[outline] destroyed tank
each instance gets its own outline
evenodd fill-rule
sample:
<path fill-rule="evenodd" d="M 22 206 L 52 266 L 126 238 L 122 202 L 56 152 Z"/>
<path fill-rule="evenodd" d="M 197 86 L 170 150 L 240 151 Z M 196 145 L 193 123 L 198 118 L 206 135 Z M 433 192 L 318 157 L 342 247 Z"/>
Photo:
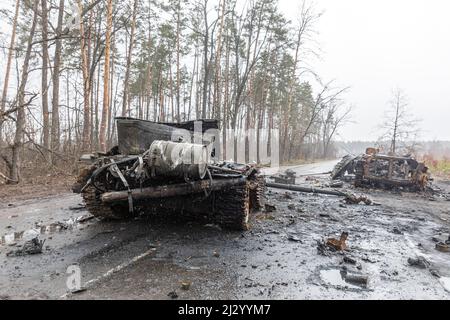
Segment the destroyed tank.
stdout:
<path fill-rule="evenodd" d="M 378 149 L 372 148 L 367 148 L 365 154 L 356 157 L 352 156 L 345 156 L 336 166 L 332 172 L 332 179 L 344 179 L 351 176 L 356 187 L 376 187 L 384 189 L 400 188 L 411 191 L 421 191 L 426 189 L 430 179 L 428 168 L 425 164 L 416 160 L 409 155 L 404 156 L 386 155 L 380 153 Z"/>
<path fill-rule="evenodd" d="M 218 122 L 214 120 L 203 120 L 180 123 L 163 123 L 130 118 L 116 118 L 118 141 L 118 145 L 105 154 L 100 153 L 83 155 L 79 161 L 85 164 L 73 188 L 74 193 L 80 193 L 89 212 L 96 217 L 108 219 L 122 219 L 144 214 L 169 212 L 197 217 L 206 217 L 208 221 L 229 229 L 244 230 L 249 229 L 249 216 L 251 211 L 258 210 L 264 206 L 265 181 L 263 177 L 255 166 L 215 160 L 215 135 L 209 132 L 218 129 Z"/>

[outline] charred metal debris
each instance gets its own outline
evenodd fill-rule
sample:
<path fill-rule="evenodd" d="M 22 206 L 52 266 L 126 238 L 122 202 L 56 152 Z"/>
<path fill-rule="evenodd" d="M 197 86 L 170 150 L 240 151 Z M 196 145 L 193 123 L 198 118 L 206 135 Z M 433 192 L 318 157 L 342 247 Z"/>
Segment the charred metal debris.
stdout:
<path fill-rule="evenodd" d="M 295 185 L 296 183 L 296 172 L 292 170 L 288 169 L 283 173 L 273 176 L 274 182 L 280 184 L 285 184 L 290 185 L 288 184 Z"/>
<path fill-rule="evenodd" d="M 325 256 L 329 256 L 331 253 L 336 252 L 340 252 L 345 251 L 347 250 L 347 246 L 346 241 L 348 237 L 349 234 L 346 232 L 342 232 L 342 233 L 339 239 L 331 238 L 326 239 L 326 240 L 317 241 L 317 247 L 318 253 Z"/>
<path fill-rule="evenodd" d="M 426 190 L 429 186 L 429 182 L 432 180 L 428 171 L 428 167 L 423 163 L 416 160 L 409 155 L 403 156 L 397 156 L 380 154 L 378 149 L 372 148 L 368 148 L 365 154 L 356 157 L 349 155 L 345 156 L 335 167 L 331 174 L 331 178 L 334 180 L 352 181 L 356 187 L 371 187 L 385 189 L 399 189 L 413 192 Z"/>
<path fill-rule="evenodd" d="M 215 153 L 213 136 L 206 134 L 206 130 L 219 128 L 216 120 L 191 121 L 179 124 L 154 122 L 128 118 L 117 118 L 117 125 L 119 145 L 106 154 L 84 155 L 81 160 L 86 164 L 73 188 L 74 193 L 81 193 L 87 208 L 94 216 L 113 219 L 131 216 L 141 213 L 174 211 L 186 214 L 199 214 L 206 217 L 213 222 L 230 229 L 245 230 L 249 228 L 249 215 L 251 211 L 264 207 L 265 181 L 255 166 L 226 162 L 218 162 L 213 160 Z M 201 122 L 202 134 L 199 138 L 193 128 Z"/>
<path fill-rule="evenodd" d="M 343 197 L 343 202 L 347 204 L 353 205 L 357 205 L 362 203 L 366 205 L 379 205 L 376 203 L 366 195 L 358 195 L 353 193 L 349 191 L 343 191 L 331 189 L 321 188 L 323 187 L 318 188 L 314 187 L 297 185 L 287 184 L 274 183 L 268 182 L 265 186 L 272 188 L 292 191 L 305 193 L 318 194 L 329 195 L 334 196 Z"/>
<path fill-rule="evenodd" d="M 40 240 L 36 237 L 30 240 L 25 242 L 21 248 L 14 251 L 11 251 L 6 254 L 8 256 L 18 256 L 31 255 L 38 254 L 42 253 L 43 247 L 45 240 Z"/>

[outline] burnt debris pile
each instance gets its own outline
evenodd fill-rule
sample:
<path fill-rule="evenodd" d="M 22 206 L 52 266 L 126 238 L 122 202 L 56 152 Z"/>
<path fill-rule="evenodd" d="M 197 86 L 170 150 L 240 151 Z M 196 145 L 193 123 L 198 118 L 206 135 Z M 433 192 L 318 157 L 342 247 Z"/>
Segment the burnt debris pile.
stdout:
<path fill-rule="evenodd" d="M 400 156 L 380 154 L 378 149 L 372 148 L 368 148 L 365 154 L 356 157 L 347 155 L 337 164 L 332 172 L 331 177 L 334 180 L 352 181 L 356 187 L 366 187 L 379 188 L 387 190 L 392 189 L 397 189 L 414 192 L 427 190 L 431 180 L 427 166 L 423 163 L 416 160 L 412 157 L 408 155 L 404 156 Z"/>
<path fill-rule="evenodd" d="M 73 188 L 74 192 L 81 193 L 87 208 L 94 216 L 111 219 L 119 219 L 133 216 L 139 213 L 174 211 L 192 215 L 201 215 L 223 227 L 238 230 L 246 230 L 249 226 L 249 215 L 251 211 L 264 207 L 264 195 L 265 189 L 264 180 L 256 166 L 227 162 L 220 162 L 215 159 L 214 135 L 207 132 L 218 128 L 217 120 L 205 120 L 180 123 L 160 123 L 128 118 L 117 118 L 118 139 L 119 145 L 106 154 L 84 155 L 81 160 L 86 164 Z"/>

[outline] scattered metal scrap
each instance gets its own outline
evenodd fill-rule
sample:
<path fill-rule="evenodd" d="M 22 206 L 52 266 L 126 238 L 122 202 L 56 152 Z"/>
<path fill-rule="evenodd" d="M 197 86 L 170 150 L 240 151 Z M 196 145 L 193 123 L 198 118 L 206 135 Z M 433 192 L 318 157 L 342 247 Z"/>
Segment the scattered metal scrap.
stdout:
<path fill-rule="evenodd" d="M 9 256 L 18 256 L 31 255 L 38 254 L 42 253 L 42 250 L 45 240 L 40 240 L 36 237 L 24 243 L 23 247 L 20 249 L 8 252 L 6 255 Z"/>
<path fill-rule="evenodd" d="M 296 172 L 290 169 L 288 169 L 283 173 L 273 176 L 274 182 L 278 184 L 287 184 L 287 185 L 296 183 Z"/>
<path fill-rule="evenodd" d="M 317 244 L 317 252 L 321 255 L 325 256 L 329 256 L 331 253 L 330 249 L 329 248 L 324 241 L 319 241 L 318 239 Z"/>
<path fill-rule="evenodd" d="M 436 250 L 443 252 L 450 252 L 450 247 L 448 243 L 438 242 L 440 243 L 437 243 L 435 247 L 436 247 Z"/>
<path fill-rule="evenodd" d="M 296 185 L 288 184 L 271 183 L 267 183 L 266 186 L 272 188 L 287 190 L 299 192 L 310 193 L 318 194 L 322 194 L 338 196 L 345 196 L 348 195 L 344 192 L 335 190 L 331 190 L 320 188 L 308 187 Z"/>
<path fill-rule="evenodd" d="M 373 200 L 368 197 L 364 195 L 357 195 L 349 193 L 347 193 L 344 200 L 346 204 L 360 204 L 361 202 L 367 205 L 371 205 L 374 204 Z"/>
<path fill-rule="evenodd" d="M 348 237 L 348 233 L 346 232 L 342 232 L 340 239 L 336 239 L 332 238 L 327 239 L 326 244 L 327 246 L 336 250 L 337 251 L 343 251 L 347 249 L 346 241 Z"/>
<path fill-rule="evenodd" d="M 430 180 L 430 176 L 428 172 L 428 168 L 424 163 L 419 162 L 409 155 L 403 156 L 386 155 L 380 154 L 378 149 L 372 148 L 368 148 L 365 154 L 355 157 L 349 155 L 344 157 L 336 166 L 331 175 L 331 179 L 353 180 L 356 187 L 378 187 L 384 189 L 401 188 L 411 191 L 421 191 L 426 189 Z"/>
<path fill-rule="evenodd" d="M 348 270 L 344 270 L 343 273 L 343 278 L 344 278 L 346 282 L 360 286 L 364 288 L 367 288 L 369 283 L 369 277 L 366 275 L 362 273 L 358 272 L 353 272 Z"/>
<path fill-rule="evenodd" d="M 191 282 L 189 281 L 185 281 L 181 282 L 181 289 L 186 291 L 190 289 L 191 285 Z"/>
<path fill-rule="evenodd" d="M 430 262 L 423 257 L 419 256 L 421 257 L 413 258 L 408 258 L 408 264 L 411 266 L 416 267 L 422 269 L 426 269 L 430 267 Z"/>
<path fill-rule="evenodd" d="M 269 213 L 272 212 L 276 211 L 276 206 L 272 205 L 273 204 L 266 203 L 265 206 L 265 212 Z"/>
<path fill-rule="evenodd" d="M 325 189 L 321 188 L 308 187 L 296 185 L 289 185 L 273 183 L 266 183 L 266 186 L 272 188 L 287 190 L 299 192 L 330 195 L 344 197 L 344 201 L 348 204 L 359 204 L 362 202 L 367 205 L 375 205 L 375 202 L 365 195 L 356 195 L 352 193 L 343 191 Z"/>
<path fill-rule="evenodd" d="M 344 185 L 345 184 L 341 181 L 334 181 L 328 184 L 330 185 L 327 185 L 331 188 L 342 188 Z"/>
<path fill-rule="evenodd" d="M 346 232 L 342 232 L 340 239 L 330 238 L 329 238 L 325 240 L 317 241 L 317 247 L 318 253 L 325 256 L 329 256 L 331 253 L 339 251 L 343 251 L 347 250 L 347 246 L 346 241 L 348 237 L 348 233 Z"/>

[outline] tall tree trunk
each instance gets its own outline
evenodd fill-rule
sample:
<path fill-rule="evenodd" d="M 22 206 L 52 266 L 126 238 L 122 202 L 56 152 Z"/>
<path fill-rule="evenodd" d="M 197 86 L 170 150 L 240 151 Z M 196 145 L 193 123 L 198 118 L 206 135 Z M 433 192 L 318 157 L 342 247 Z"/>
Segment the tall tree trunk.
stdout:
<path fill-rule="evenodd" d="M 227 160 L 227 139 L 228 119 L 229 102 L 229 98 L 230 80 L 229 82 L 230 74 L 230 50 L 231 52 L 230 43 L 230 37 L 227 37 L 226 51 L 225 78 L 224 98 L 223 109 L 222 135 L 223 153 L 223 160 Z"/>
<path fill-rule="evenodd" d="M 196 46 L 195 49 L 193 66 L 190 84 L 189 94 L 189 98 L 188 111 L 186 116 L 185 114 L 185 120 L 190 120 L 190 119 L 192 108 L 193 91 L 195 76 L 196 73 L 195 73 L 198 61 L 198 46 Z"/>
<path fill-rule="evenodd" d="M 172 66 L 173 65 L 169 64 L 169 71 L 168 69 L 169 76 L 168 74 L 169 82 L 170 101 L 171 115 L 171 117 L 173 123 L 175 119 L 174 102 L 173 85 Z M 170 61 L 172 61 L 172 59 L 170 56 Z"/>
<path fill-rule="evenodd" d="M 55 54 L 53 72 L 53 86 L 52 109 L 52 116 L 51 139 L 51 146 L 53 151 L 58 151 L 60 146 L 60 132 L 59 109 L 59 101 L 60 79 L 61 58 L 62 52 L 62 40 L 59 36 L 56 41 L 55 50 Z M 57 35 L 61 35 L 63 28 L 64 8 L 65 0 L 60 0 L 59 5 L 58 18 L 58 22 L 56 31 Z M 56 157 L 52 157 L 52 161 L 53 163 Z"/>
<path fill-rule="evenodd" d="M 203 83 L 203 95 L 202 112 L 201 114 L 202 118 L 206 118 L 207 109 L 208 93 L 209 70 L 208 61 L 208 56 L 209 36 L 208 13 L 207 8 L 207 4 L 208 0 L 204 0 L 204 23 L 205 27 L 203 43 L 204 56 L 203 59 L 204 76 Z"/>
<path fill-rule="evenodd" d="M 17 24 L 19 14 L 20 4 L 20 0 L 16 0 L 16 5 L 14 18 L 13 23 L 12 35 L 11 36 L 10 45 L 8 49 L 8 53 L 7 64 L 6 68 L 4 84 L 2 93 L 2 97 L 0 103 L 0 113 L 5 111 L 9 81 L 10 72 L 12 61 L 16 36 Z M 3 140 L 2 128 L 3 122 L 2 118 L 0 118 L 0 147 L 1 147 Z"/>
<path fill-rule="evenodd" d="M 96 61 L 96 54 L 99 47 L 101 47 L 101 41 L 100 37 L 102 21 L 100 13 L 95 13 L 95 18 L 92 10 L 89 15 L 87 30 L 85 34 L 85 44 L 86 52 L 87 70 L 89 70 L 86 77 L 88 84 L 86 91 L 88 95 L 90 112 L 89 117 L 89 142 L 90 150 L 98 150 L 99 140 L 99 122 L 98 115 L 99 93 L 101 67 L 100 64 L 100 57 Z M 95 76 L 96 67 L 98 71 L 97 78 L 96 80 Z M 96 36 L 93 42 L 93 35 L 97 35 Z M 93 44 L 95 49 L 92 50 Z M 98 23 L 95 23 L 96 19 Z"/>
<path fill-rule="evenodd" d="M 111 64 L 110 75 L 111 73 L 110 86 L 109 99 L 112 107 L 114 101 L 114 105 L 115 105 L 115 101 L 113 99 L 114 84 L 114 80 L 115 60 L 115 53 L 113 49 L 112 52 Z M 115 115 L 115 110 L 111 110 L 110 114 L 108 118 L 107 129 L 107 143 L 108 147 L 110 146 L 112 142 L 110 138 L 111 134 L 111 127 L 114 123 L 113 119 Z M 115 38 L 114 36 L 112 40 L 113 46 L 114 49 Z"/>
<path fill-rule="evenodd" d="M 68 133 L 68 143 L 69 149 L 71 152 L 72 142 L 72 128 L 70 110 L 70 99 L 69 80 L 69 70 L 66 70 L 66 103 L 67 113 L 67 117 L 68 129 L 67 127 Z"/>
<path fill-rule="evenodd" d="M 148 55 L 147 68 L 146 79 L 145 90 L 147 98 L 146 115 L 146 120 L 150 120 L 150 110 L 151 98 L 153 94 L 153 69 L 154 65 L 151 60 L 152 39 L 151 34 L 151 23 L 149 20 L 148 29 L 148 47 L 147 45 Z M 149 6 L 151 5 L 151 1 L 149 1 Z"/>
<path fill-rule="evenodd" d="M 200 72 L 199 73 L 200 65 L 200 60 L 197 64 L 197 68 L 195 73 L 196 75 L 196 90 L 195 97 L 196 95 L 195 102 L 195 119 L 200 119 L 201 115 L 201 107 L 200 102 L 202 101 L 201 98 L 201 91 Z"/>
<path fill-rule="evenodd" d="M 394 127 L 392 139 L 391 144 L 391 152 L 394 156 L 396 154 L 397 144 L 397 138 L 399 125 L 400 109 L 400 104 L 401 104 L 400 99 L 400 95 L 399 91 L 396 95 L 395 100 L 396 98 L 395 105 L 395 114 Z"/>
<path fill-rule="evenodd" d="M 136 25 L 136 21 L 138 1 L 134 0 L 132 17 L 131 26 L 130 39 L 127 56 L 126 69 L 124 80 L 123 98 L 122 111 L 122 117 L 126 116 L 127 110 L 128 109 L 129 81 L 131 69 L 132 55 L 134 44 L 135 33 Z"/>
<path fill-rule="evenodd" d="M 84 25 L 83 19 L 80 19 L 81 51 L 81 59 L 83 78 L 83 122 L 82 145 L 82 151 L 89 151 L 91 146 L 90 139 L 91 141 L 91 119 L 90 96 L 90 82 L 89 71 L 88 50 L 86 42 L 85 34 Z M 81 15 L 83 11 L 82 3 L 81 0 L 78 0 L 78 4 L 79 14 Z"/>
<path fill-rule="evenodd" d="M 48 17 L 47 0 L 42 0 L 41 3 L 42 12 L 41 14 L 42 36 L 42 76 L 41 80 L 42 102 L 43 124 L 43 146 L 48 150 L 50 146 L 50 137 L 49 139 L 50 131 L 49 117 L 48 100 L 48 61 L 49 57 L 48 46 Z"/>
<path fill-rule="evenodd" d="M 105 45 L 105 55 L 104 76 L 103 107 L 102 112 L 102 116 L 100 130 L 100 150 L 104 152 L 106 151 L 106 129 L 107 121 L 109 114 L 110 105 L 109 100 L 109 86 L 110 64 L 111 35 L 113 19 L 113 7 L 112 0 L 107 0 L 107 25 Z"/>
<path fill-rule="evenodd" d="M 217 44 L 215 62 L 215 71 L 214 84 L 213 107 L 213 118 L 218 117 L 219 119 L 221 115 L 220 108 L 220 81 L 221 71 L 220 64 L 221 60 L 222 44 L 222 35 L 224 22 L 225 10 L 225 0 L 222 0 L 219 5 L 220 19 L 220 23 L 219 32 L 217 38 Z"/>
<path fill-rule="evenodd" d="M 17 98 L 16 100 L 18 111 L 17 110 L 16 129 L 12 150 L 12 156 L 10 178 L 13 183 L 18 183 L 20 179 L 20 165 L 21 167 L 20 151 L 22 144 L 22 139 L 24 131 L 26 118 L 25 109 L 25 90 L 28 79 L 29 66 L 34 37 L 37 21 L 39 0 L 34 0 L 33 7 L 33 19 L 28 39 L 27 47 L 24 59 L 20 84 L 17 94 Z"/>
<path fill-rule="evenodd" d="M 159 121 L 163 122 L 165 121 L 164 102 L 164 98 L 163 81 L 162 76 L 163 78 L 163 72 L 161 67 L 160 74 L 159 90 L 160 102 L 159 101 L 160 112 Z"/>
<path fill-rule="evenodd" d="M 181 84 L 180 73 L 180 49 L 181 17 L 181 0 L 178 0 L 177 9 L 177 73 L 176 78 L 177 76 L 176 82 L 177 80 L 176 89 L 176 97 L 177 117 L 177 121 L 179 124 L 180 120 L 180 88 Z"/>
<path fill-rule="evenodd" d="M 91 133 L 91 145 L 95 150 L 99 150 L 99 119 L 100 87 L 101 65 L 100 63 L 99 65 L 96 79 L 93 77 L 91 81 L 90 89 L 92 93 L 91 98 L 92 103 L 91 112 L 91 120 L 92 124 Z M 95 92 L 95 98 L 94 96 L 94 90 Z M 94 99 L 96 100 L 94 104 Z"/>

